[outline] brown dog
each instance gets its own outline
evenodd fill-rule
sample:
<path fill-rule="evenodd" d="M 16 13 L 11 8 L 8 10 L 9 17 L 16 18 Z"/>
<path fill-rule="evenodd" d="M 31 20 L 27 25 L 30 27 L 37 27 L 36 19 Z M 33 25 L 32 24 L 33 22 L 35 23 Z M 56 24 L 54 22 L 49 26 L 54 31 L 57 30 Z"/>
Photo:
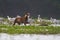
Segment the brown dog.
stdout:
<path fill-rule="evenodd" d="M 29 14 L 27 12 L 27 15 L 26 13 L 24 17 L 17 16 L 15 20 L 13 25 L 15 25 L 15 23 L 18 23 L 18 25 L 21 25 L 19 24 L 24 23 L 25 26 L 28 22 L 27 23 Z"/>

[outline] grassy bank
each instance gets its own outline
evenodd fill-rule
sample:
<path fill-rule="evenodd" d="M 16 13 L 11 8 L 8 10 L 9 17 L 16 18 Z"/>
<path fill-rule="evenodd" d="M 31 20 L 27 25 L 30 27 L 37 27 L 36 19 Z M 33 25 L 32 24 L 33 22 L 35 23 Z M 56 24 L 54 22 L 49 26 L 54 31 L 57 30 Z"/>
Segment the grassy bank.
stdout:
<path fill-rule="evenodd" d="M 0 33 L 4 33 L 13 34 L 60 34 L 60 27 L 59 27 L 55 26 L 57 27 L 49 26 L 18 26 L 14 25 L 16 26 L 10 25 L 0 25 Z"/>

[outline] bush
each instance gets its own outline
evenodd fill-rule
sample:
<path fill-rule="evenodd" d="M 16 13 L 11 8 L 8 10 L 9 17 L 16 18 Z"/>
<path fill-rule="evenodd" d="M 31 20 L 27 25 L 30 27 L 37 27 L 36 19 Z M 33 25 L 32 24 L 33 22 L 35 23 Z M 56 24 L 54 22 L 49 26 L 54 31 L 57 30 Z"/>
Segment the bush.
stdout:
<path fill-rule="evenodd" d="M 45 21 L 43 21 L 39 23 L 41 24 L 39 25 L 43 26 L 47 26 L 53 23 Z"/>

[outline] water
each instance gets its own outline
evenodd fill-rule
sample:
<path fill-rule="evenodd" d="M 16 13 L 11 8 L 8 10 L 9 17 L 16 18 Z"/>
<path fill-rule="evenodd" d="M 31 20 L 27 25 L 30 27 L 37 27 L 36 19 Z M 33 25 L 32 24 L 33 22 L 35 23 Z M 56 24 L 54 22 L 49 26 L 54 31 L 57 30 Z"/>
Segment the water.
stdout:
<path fill-rule="evenodd" d="M 0 36 L 0 40 L 60 40 L 60 34 L 58 35 L 42 35 L 30 34 L 25 34 L 15 35 L 11 35 L 3 33 L 1 33 Z"/>

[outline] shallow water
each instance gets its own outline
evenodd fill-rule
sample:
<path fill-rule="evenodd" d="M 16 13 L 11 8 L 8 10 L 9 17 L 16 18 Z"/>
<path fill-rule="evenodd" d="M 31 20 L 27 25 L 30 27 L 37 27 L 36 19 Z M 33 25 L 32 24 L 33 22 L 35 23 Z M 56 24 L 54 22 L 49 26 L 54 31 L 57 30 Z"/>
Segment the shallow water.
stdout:
<path fill-rule="evenodd" d="M 11 35 L 3 33 L 1 33 L 0 36 L 0 40 L 60 40 L 60 34 L 58 35 L 42 35 L 30 34 L 25 34 L 15 35 Z"/>

